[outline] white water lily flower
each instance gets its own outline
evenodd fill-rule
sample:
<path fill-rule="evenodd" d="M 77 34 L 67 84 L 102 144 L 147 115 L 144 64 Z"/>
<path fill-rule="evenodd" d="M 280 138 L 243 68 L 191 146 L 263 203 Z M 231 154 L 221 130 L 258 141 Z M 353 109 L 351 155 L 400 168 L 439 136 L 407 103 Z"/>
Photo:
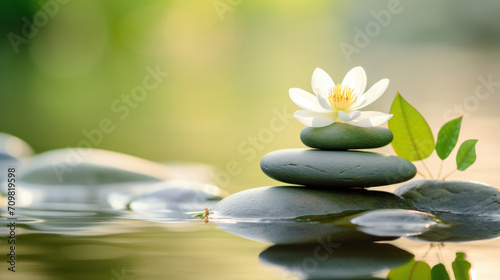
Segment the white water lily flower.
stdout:
<path fill-rule="evenodd" d="M 388 121 L 393 115 L 374 111 L 358 111 L 376 100 L 384 93 L 387 88 L 389 83 L 389 79 L 382 79 L 376 83 L 365 93 L 367 77 L 365 71 L 362 67 L 358 66 L 350 70 L 346 75 L 341 84 L 335 84 L 330 76 L 322 69 L 316 68 L 312 77 L 312 89 L 316 96 L 313 95 L 308 92 L 298 88 L 290 88 L 289 93 L 290 97 L 294 103 L 304 110 L 299 110 L 294 113 L 294 117 L 303 124 L 310 127 L 324 127 L 336 122 L 342 121 L 355 126 L 364 127 L 369 127 L 378 126 Z"/>

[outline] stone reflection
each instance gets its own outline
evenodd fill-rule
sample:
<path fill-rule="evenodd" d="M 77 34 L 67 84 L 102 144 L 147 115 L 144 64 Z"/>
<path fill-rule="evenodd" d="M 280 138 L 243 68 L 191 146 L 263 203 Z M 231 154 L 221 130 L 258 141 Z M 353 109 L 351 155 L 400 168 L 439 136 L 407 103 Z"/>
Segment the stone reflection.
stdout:
<path fill-rule="evenodd" d="M 480 240 L 491 239 L 500 236 L 500 216 L 486 216 L 466 215 L 462 215 L 447 213 L 436 213 L 437 216 L 445 222 L 431 228 L 427 231 L 419 235 L 412 238 L 432 242 L 462 242 Z"/>
<path fill-rule="evenodd" d="M 282 279 L 381 279 L 376 277 L 376 273 L 382 273 L 390 269 L 402 266 L 413 258 L 413 254 L 389 244 L 365 243 L 340 243 L 332 242 L 322 238 L 318 238 L 316 243 L 310 244 L 288 245 L 274 245 L 264 250 L 259 256 L 260 262 L 266 265 L 282 268 L 285 271 Z"/>
<path fill-rule="evenodd" d="M 320 238 L 331 240 L 337 242 L 356 241 L 361 242 L 366 241 L 393 240 L 395 237 L 378 236 L 364 233 L 353 228 L 341 226 L 330 223 L 304 222 L 297 222 L 293 221 L 256 221 L 218 222 L 219 226 L 218 228 L 230 233 L 252 240 L 266 243 L 279 244 L 292 244 L 315 243 Z"/>

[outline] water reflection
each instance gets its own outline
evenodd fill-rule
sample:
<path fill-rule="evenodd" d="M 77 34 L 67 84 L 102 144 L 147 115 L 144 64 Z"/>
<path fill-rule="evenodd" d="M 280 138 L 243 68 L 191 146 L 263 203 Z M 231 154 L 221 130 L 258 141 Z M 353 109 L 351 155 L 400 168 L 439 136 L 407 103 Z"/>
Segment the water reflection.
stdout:
<path fill-rule="evenodd" d="M 268 241 L 286 242 L 300 237 L 305 244 L 281 244 L 263 248 L 257 243 L 213 229 L 214 223 L 205 224 L 202 220 L 179 223 L 160 221 L 153 223 L 129 218 L 130 212 L 124 211 L 117 212 L 61 211 L 34 209 L 23 209 L 22 213 L 25 217 L 19 223 L 18 233 L 19 247 L 19 265 L 24 265 L 22 276 L 46 275 L 50 279 L 111 279 L 117 275 L 126 275 L 140 279 L 198 279 L 206 273 L 225 279 L 238 278 L 233 274 L 226 278 L 224 272 L 228 267 L 241 265 L 241 270 L 235 270 L 237 275 L 243 275 L 249 266 L 257 270 L 251 260 L 261 263 L 263 268 L 278 268 L 282 271 L 276 274 L 261 270 L 258 279 L 384 279 L 390 271 L 405 271 L 417 265 L 431 268 L 437 263 L 443 263 L 450 274 L 456 254 L 461 252 L 486 254 L 487 259 L 463 258 L 471 263 L 484 267 L 495 263 L 493 256 L 499 248 L 499 239 L 485 243 L 487 247 L 469 246 L 470 242 L 461 244 L 467 249 L 458 249 L 454 246 L 432 243 L 414 242 L 404 237 L 407 246 L 403 246 L 393 237 L 388 237 L 381 243 L 366 240 L 381 240 L 385 237 L 368 236 L 355 228 L 344 227 L 331 223 L 314 221 L 262 222 L 248 221 L 244 223 L 219 223 L 219 229 L 237 229 L 246 233 L 255 240 L 263 241 L 267 235 Z M 421 238 L 437 229 L 431 226 L 428 231 L 417 237 Z M 485 231 L 478 232 L 478 236 L 486 236 Z M 360 236 L 367 237 L 364 241 L 359 240 Z M 177 270 L 175 275 L 170 273 Z"/>
<path fill-rule="evenodd" d="M 103 235 L 130 231 L 133 224 L 126 226 L 128 227 L 120 226 L 116 222 L 117 218 L 124 215 L 118 212 L 86 211 L 79 211 L 32 209 L 21 209 L 16 220 L 18 234 L 33 233 L 57 234 L 68 235 L 79 235 L 84 236 Z M 8 223 L 8 219 L 1 219 L 2 223 Z M 3 216 L 8 217 L 5 213 Z"/>
<path fill-rule="evenodd" d="M 174 181 L 162 182 L 151 186 L 151 191 L 134 199 L 128 204 L 128 208 L 136 213 L 137 219 L 145 219 L 153 221 L 174 221 L 172 220 L 184 221 L 193 218 L 191 212 L 197 212 L 203 209 L 210 208 L 222 199 L 225 194 L 220 188 L 212 185 L 188 181 Z"/>
<path fill-rule="evenodd" d="M 18 269 L 17 273 L 26 277 L 14 278 L 12 279 L 39 279 L 36 277 L 49 277 L 45 279 L 104 279 L 108 280 L 112 278 L 111 270 L 114 269 L 118 270 L 123 267 L 132 267 L 133 260 L 130 256 L 131 252 L 125 248 L 120 244 L 114 244 L 108 240 L 100 240 L 96 238 L 84 238 L 77 236 L 62 236 L 57 234 L 35 233 L 29 235 L 29 238 L 23 238 L 17 247 L 25 250 L 18 250 Z"/>
<path fill-rule="evenodd" d="M 436 217 L 430 214 L 418 211 L 398 209 L 381 209 L 379 210 L 366 211 L 359 214 L 348 216 L 342 219 L 343 223 L 347 225 L 351 224 L 357 226 L 356 229 L 367 234 L 384 237 L 417 236 L 433 228 L 439 221 Z"/>
<path fill-rule="evenodd" d="M 365 243 L 333 243 L 320 240 L 318 244 L 295 245 L 275 245 L 268 248 L 259 255 L 259 259 L 263 264 L 280 267 L 286 271 L 283 279 L 292 279 L 294 276 L 306 279 L 380 279 L 373 276 L 376 274 L 403 265 L 413 258 L 413 254 L 389 244 Z"/>
<path fill-rule="evenodd" d="M 279 244 L 290 244 L 315 243 L 319 239 L 326 238 L 331 239 L 337 242 L 354 241 L 366 241 L 389 240 L 396 238 L 389 236 L 378 236 L 364 233 L 353 228 L 345 227 L 330 223 L 307 222 L 285 221 L 240 221 L 235 222 L 227 221 L 219 222 L 218 228 L 230 233 L 252 240 L 266 243 Z"/>
<path fill-rule="evenodd" d="M 334 215 L 329 215 L 285 220 L 211 219 L 218 224 L 218 228 L 244 238 L 256 241 L 275 244 L 260 253 L 258 260 L 266 266 L 277 267 L 284 270 L 282 279 L 384 279 L 389 275 L 389 279 L 418 279 L 411 275 L 428 275 L 430 280 L 431 272 L 446 275 L 453 270 L 464 270 L 465 276 L 476 272 L 463 251 L 454 251 L 452 256 L 445 256 L 443 252 L 447 242 L 464 242 L 499 237 L 500 224 L 497 216 L 474 217 L 447 213 L 436 213 L 436 216 L 416 211 L 399 209 L 384 209 Z M 379 241 L 390 242 L 399 238 L 429 242 L 426 254 L 414 254 L 388 243 L 374 243 Z M 430 253 L 437 255 L 436 261 L 429 257 Z M 467 277 L 462 279 L 475 279 Z"/>
<path fill-rule="evenodd" d="M 438 215 L 445 223 L 432 228 L 429 230 L 414 238 L 431 242 L 461 242 L 488 239 L 494 238 L 500 236 L 500 216 L 485 216 L 461 215 L 446 213 L 439 213 Z"/>
<path fill-rule="evenodd" d="M 337 242 L 348 242 L 352 241 L 359 242 L 389 240 L 405 236 L 417 236 L 437 225 L 438 221 L 433 215 L 417 211 L 401 209 L 379 209 L 381 210 L 358 211 L 345 211 L 337 214 L 299 217 L 295 219 L 211 219 L 218 224 L 220 229 L 247 239 L 266 243 L 279 244 L 289 244 L 316 243 L 318 239 L 325 238 L 331 239 Z"/>

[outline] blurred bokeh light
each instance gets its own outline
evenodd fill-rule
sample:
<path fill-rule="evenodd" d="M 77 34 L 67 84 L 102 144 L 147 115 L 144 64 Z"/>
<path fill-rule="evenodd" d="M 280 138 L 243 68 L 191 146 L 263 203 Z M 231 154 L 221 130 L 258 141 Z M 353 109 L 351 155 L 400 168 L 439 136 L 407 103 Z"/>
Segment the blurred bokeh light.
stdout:
<path fill-rule="evenodd" d="M 368 109 L 388 111 L 397 90 L 426 117 L 436 134 L 441 125 L 452 117 L 465 114 L 461 140 L 478 137 L 478 161 L 467 176 L 459 174 L 457 179 L 480 179 L 490 184 L 500 186 L 500 180 L 494 177 L 492 164 L 500 155 L 497 140 L 499 136 L 500 42 L 500 4 L 496 1 L 312 1 L 169 1 L 25 0 L 27 1 L 1 1 L 0 90 L 0 131 L 16 135 L 31 144 L 37 152 L 75 146 L 100 127 L 102 119 L 111 119 L 114 130 L 94 139 L 96 148 L 113 150 L 157 161 L 192 161 L 210 164 L 223 171 L 227 169 L 227 164 L 236 162 L 239 166 L 224 187 L 232 192 L 261 184 L 273 184 L 259 171 L 259 159 L 266 153 L 276 149 L 302 146 L 299 139 L 301 124 L 290 118 L 279 119 L 286 128 L 269 134 L 270 121 L 282 112 L 289 115 L 297 109 L 288 96 L 288 89 L 295 86 L 310 91 L 310 78 L 315 67 L 323 68 L 339 81 L 352 66 L 361 65 L 367 70 L 369 86 L 383 77 L 392 81 L 385 95 Z M 479 83 L 478 77 L 490 78 L 497 83 L 488 98 L 474 102 L 472 98 Z M 145 78 L 158 68 L 163 73 L 156 84 L 138 95 Z M 348 43 L 358 50 L 348 56 L 341 48 Z M 359 36 L 365 36 L 365 46 L 355 46 Z M 455 105 L 461 106 L 463 112 L 457 112 Z M 382 151 L 393 153 L 389 146 Z"/>

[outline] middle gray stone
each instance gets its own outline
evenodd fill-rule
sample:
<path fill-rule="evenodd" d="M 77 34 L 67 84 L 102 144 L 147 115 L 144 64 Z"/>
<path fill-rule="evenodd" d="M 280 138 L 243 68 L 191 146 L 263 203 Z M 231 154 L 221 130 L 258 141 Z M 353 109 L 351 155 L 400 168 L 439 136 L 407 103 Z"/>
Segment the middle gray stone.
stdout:
<path fill-rule="evenodd" d="M 399 157 L 369 152 L 353 151 L 335 151 L 300 149 L 285 149 L 271 152 L 264 156 L 261 161 L 261 168 L 265 174 L 272 178 L 282 182 L 308 186 L 321 186 L 335 188 L 364 187 L 369 187 L 387 185 L 406 181 L 412 179 L 416 174 L 416 168 L 412 163 Z"/>

